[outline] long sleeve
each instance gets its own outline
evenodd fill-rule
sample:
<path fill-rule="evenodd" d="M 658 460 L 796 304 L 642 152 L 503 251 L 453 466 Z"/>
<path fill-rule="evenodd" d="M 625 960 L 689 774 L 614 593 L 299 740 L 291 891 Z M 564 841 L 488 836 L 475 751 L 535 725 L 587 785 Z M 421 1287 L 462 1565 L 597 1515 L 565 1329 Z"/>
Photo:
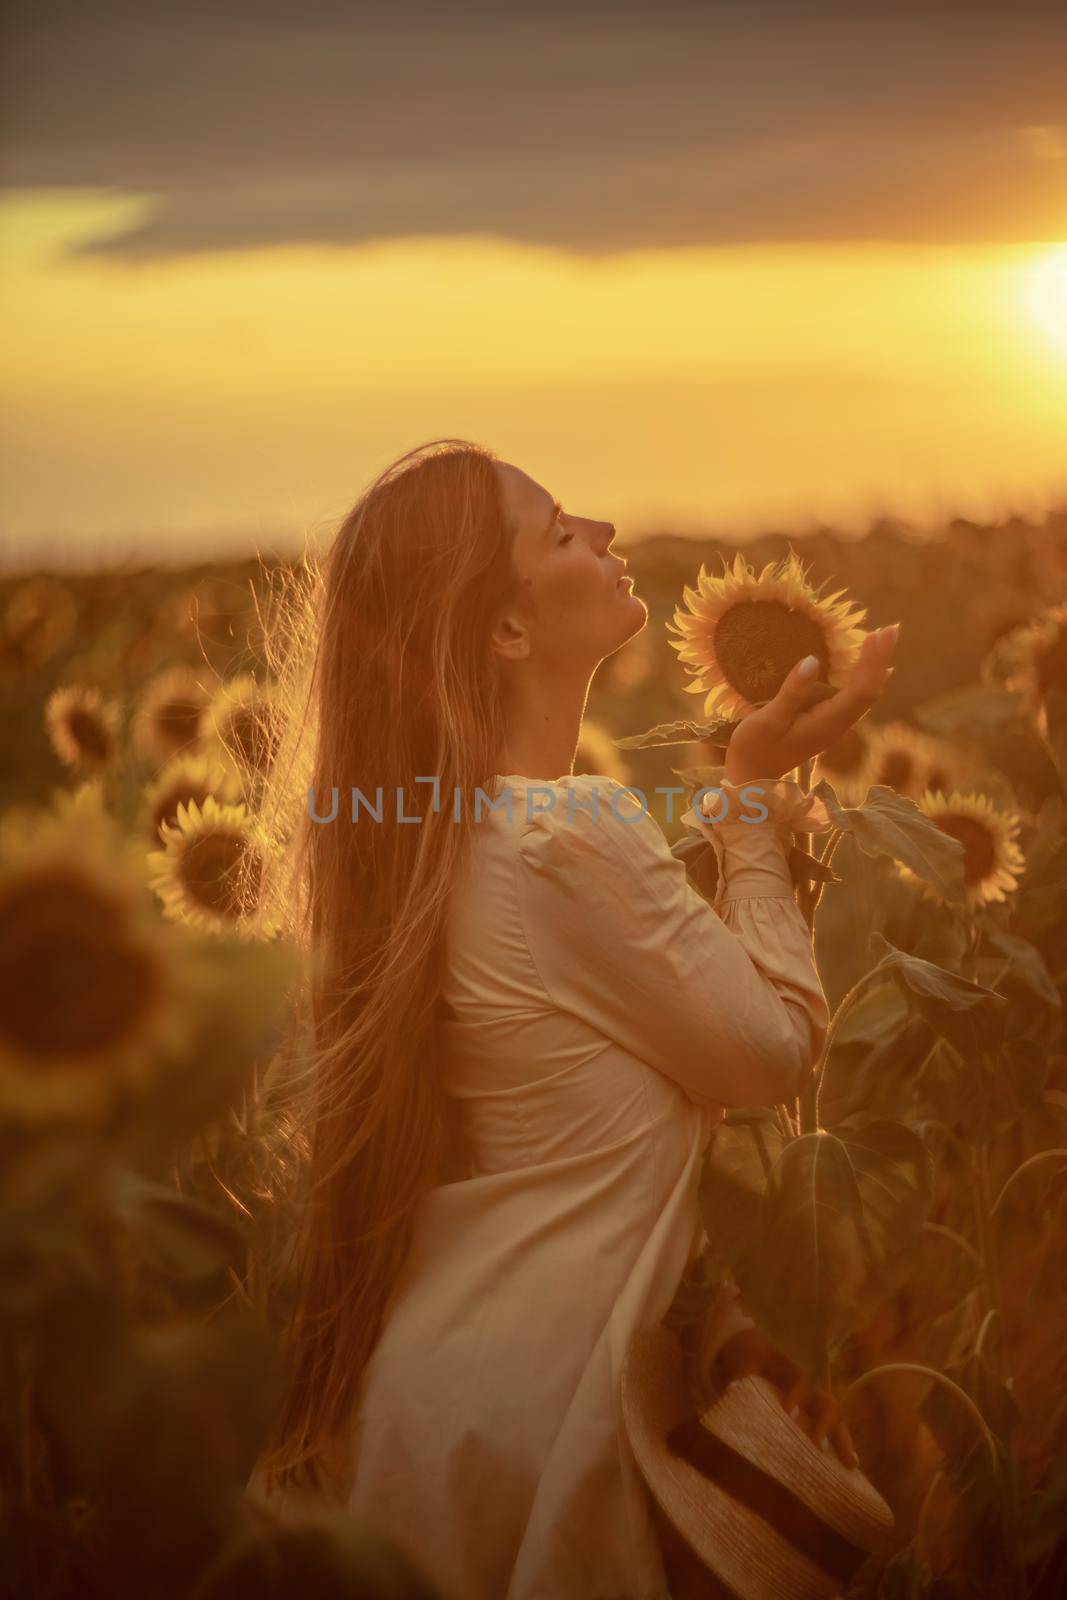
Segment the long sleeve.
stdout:
<path fill-rule="evenodd" d="M 542 984 L 552 1000 L 679 1084 L 694 1103 L 713 1106 L 771 1104 L 795 1095 L 822 1042 L 829 1017 L 814 965 L 810 937 L 794 900 L 787 860 L 789 829 L 772 811 L 766 822 L 745 821 L 740 812 L 714 827 L 723 889 L 715 909 L 696 892 L 656 822 L 628 790 L 601 776 L 572 779 L 573 802 L 529 819 L 517 850 L 518 897 L 527 944 Z"/>

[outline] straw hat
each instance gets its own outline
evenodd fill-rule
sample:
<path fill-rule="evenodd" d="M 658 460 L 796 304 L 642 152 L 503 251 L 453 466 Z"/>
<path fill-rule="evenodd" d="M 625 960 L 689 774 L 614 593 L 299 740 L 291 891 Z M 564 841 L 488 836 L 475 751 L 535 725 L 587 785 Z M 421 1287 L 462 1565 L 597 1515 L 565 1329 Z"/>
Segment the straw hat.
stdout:
<path fill-rule="evenodd" d="M 742 1600 L 829 1600 L 839 1594 L 866 1556 L 884 1545 L 895 1524 L 890 1508 L 858 1468 L 846 1468 L 833 1451 L 823 1452 L 786 1413 L 778 1390 L 764 1377 L 751 1375 L 733 1380 L 704 1412 L 694 1412 L 681 1343 L 670 1329 L 657 1325 L 637 1332 L 628 1349 L 622 1372 L 622 1409 L 631 1447 L 651 1493 L 670 1523 L 728 1593 Z"/>

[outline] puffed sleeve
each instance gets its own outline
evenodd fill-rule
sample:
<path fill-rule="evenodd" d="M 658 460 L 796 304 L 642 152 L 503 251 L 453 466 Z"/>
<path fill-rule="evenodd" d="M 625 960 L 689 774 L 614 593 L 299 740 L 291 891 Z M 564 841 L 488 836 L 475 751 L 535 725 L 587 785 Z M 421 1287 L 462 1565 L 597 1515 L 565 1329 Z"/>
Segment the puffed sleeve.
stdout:
<path fill-rule="evenodd" d="M 683 863 L 673 855 L 657 822 L 632 792 L 605 776 L 582 776 L 559 790 L 557 805 L 528 819 L 518 844 L 516 863 L 518 901 L 530 954 L 545 991 L 560 1008 L 578 1015 L 629 1052 L 677 1082 L 696 1105 L 770 1105 L 796 1096 L 823 1042 L 829 1017 L 814 963 L 810 935 L 794 899 L 787 858 L 792 829 L 784 816 L 796 797 L 769 794 L 761 807 L 767 820 L 753 821 L 754 806 L 740 807 L 713 827 L 721 874 L 718 904 L 714 909 L 690 884 Z M 707 831 L 714 825 L 689 814 L 689 825 Z"/>

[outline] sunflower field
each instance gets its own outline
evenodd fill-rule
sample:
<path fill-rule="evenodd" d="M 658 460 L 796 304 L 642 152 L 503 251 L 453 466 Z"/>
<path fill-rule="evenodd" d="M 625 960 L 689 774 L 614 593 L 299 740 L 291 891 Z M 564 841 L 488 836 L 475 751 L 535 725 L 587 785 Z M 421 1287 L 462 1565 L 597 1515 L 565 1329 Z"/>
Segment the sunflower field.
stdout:
<path fill-rule="evenodd" d="M 731 1111 L 708 1150 L 700 1189 L 706 1248 L 671 1309 L 675 1324 L 699 1323 L 723 1282 L 732 1282 L 764 1332 L 843 1402 L 865 1471 L 894 1512 L 895 1540 L 854 1575 L 848 1596 L 1047 1599 L 1067 1592 L 1067 773 L 1067 511 L 1039 525 L 950 523 L 936 538 L 883 522 L 863 537 L 766 535 L 743 548 L 660 535 L 626 552 L 649 625 L 597 671 L 574 771 L 606 773 L 643 791 L 696 889 L 711 899 L 717 869 L 709 842 L 687 834 L 656 788 L 713 788 L 736 720 L 770 696 L 800 656 L 816 653 L 828 691 L 844 682 L 864 631 L 900 620 L 895 673 L 876 711 L 802 774 L 830 822 L 821 835 L 796 835 L 790 862 L 833 1018 L 817 1074 L 797 1104 Z M 433 1591 L 374 1530 L 325 1513 L 282 1524 L 244 1493 L 281 1389 L 279 1342 L 292 1308 L 292 1247 L 303 1171 L 287 1081 L 302 968 L 260 894 L 274 844 L 259 809 L 281 733 L 265 638 L 270 599 L 286 569 L 254 560 L 198 569 L 15 573 L 0 580 L 0 673 L 5 751 L 0 791 L 0 1596 L 393 1596 L 433 1600 Z"/>

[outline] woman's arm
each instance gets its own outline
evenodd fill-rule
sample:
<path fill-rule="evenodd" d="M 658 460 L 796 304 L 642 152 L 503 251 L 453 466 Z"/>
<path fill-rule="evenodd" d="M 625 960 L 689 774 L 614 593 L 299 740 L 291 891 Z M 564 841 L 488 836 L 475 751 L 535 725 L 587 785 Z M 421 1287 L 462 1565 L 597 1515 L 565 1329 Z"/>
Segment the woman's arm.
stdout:
<path fill-rule="evenodd" d="M 744 821 L 739 813 L 717 826 L 726 885 L 717 911 L 692 888 L 683 864 L 673 856 L 658 824 L 622 786 L 606 777 L 573 778 L 574 802 L 568 816 L 565 792 L 554 811 L 537 815 L 528 825 L 517 851 L 518 898 L 531 957 L 547 993 L 560 1008 L 574 1013 L 627 1050 L 677 1082 L 695 1103 L 713 1105 L 772 1104 L 796 1095 L 825 1038 L 829 1013 L 812 957 L 810 934 L 795 902 L 787 860 L 789 830 L 772 815 L 766 822 Z M 596 817 L 588 809 L 596 790 Z"/>

